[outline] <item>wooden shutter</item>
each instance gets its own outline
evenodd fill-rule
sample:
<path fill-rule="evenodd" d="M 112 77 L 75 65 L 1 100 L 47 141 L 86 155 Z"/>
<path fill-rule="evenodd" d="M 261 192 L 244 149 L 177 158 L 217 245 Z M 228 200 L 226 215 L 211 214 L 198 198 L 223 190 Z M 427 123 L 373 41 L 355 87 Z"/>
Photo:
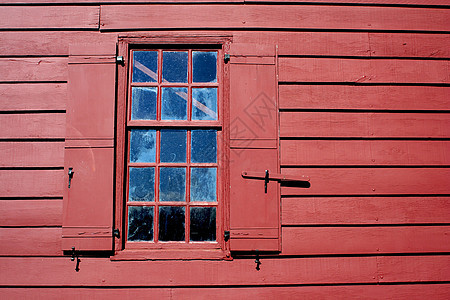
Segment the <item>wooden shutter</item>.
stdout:
<path fill-rule="evenodd" d="M 68 99 L 66 117 L 64 202 L 62 241 L 63 250 L 70 250 L 74 247 L 81 251 L 111 251 L 113 246 L 113 196 L 114 138 L 115 88 L 115 74 L 116 70 L 115 57 L 116 47 L 115 43 L 103 44 L 71 45 L 68 69 Z M 73 176 L 69 176 L 69 170 L 73 171 Z"/>
<path fill-rule="evenodd" d="M 243 172 L 264 176 L 266 171 L 270 174 L 278 174 L 280 171 L 278 155 L 278 117 L 276 51 L 275 46 L 267 46 L 243 44 L 233 44 L 230 49 L 230 198 L 230 250 L 235 251 L 280 251 L 280 187 L 277 181 L 269 180 L 266 190 L 264 178 L 249 178 L 243 176 Z"/>

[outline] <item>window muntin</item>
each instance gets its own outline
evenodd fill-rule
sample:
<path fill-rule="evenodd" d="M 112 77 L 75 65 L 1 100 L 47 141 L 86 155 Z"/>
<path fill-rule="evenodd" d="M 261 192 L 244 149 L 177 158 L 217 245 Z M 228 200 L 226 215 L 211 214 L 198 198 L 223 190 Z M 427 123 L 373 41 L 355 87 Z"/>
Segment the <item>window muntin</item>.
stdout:
<path fill-rule="evenodd" d="M 220 89 L 220 81 L 217 49 L 186 50 L 156 49 L 137 49 L 130 52 L 130 74 L 128 94 L 128 119 L 127 124 L 128 150 L 127 159 L 126 240 L 127 247 L 153 247 L 151 246 L 202 244 L 207 247 L 218 244 L 217 234 L 219 226 L 216 216 L 219 212 L 221 199 L 219 182 L 221 166 L 218 161 L 222 131 L 219 107 Z"/>

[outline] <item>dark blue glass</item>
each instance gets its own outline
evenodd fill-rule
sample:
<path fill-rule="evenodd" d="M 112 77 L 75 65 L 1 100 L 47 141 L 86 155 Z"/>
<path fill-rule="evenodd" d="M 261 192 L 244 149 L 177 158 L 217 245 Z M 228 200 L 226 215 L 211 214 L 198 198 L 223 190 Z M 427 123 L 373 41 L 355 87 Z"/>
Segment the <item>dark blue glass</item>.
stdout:
<path fill-rule="evenodd" d="M 216 241 L 216 207 L 190 207 L 190 241 Z"/>
<path fill-rule="evenodd" d="M 160 194 L 159 197 L 160 201 L 185 201 L 186 195 L 186 168 L 178 168 L 160 167 L 160 185 L 159 190 Z"/>
<path fill-rule="evenodd" d="M 163 83 L 166 82 L 175 83 L 173 82 L 182 83 L 187 83 L 188 65 L 188 52 L 178 51 L 163 51 L 163 66 L 162 71 L 163 79 Z"/>
<path fill-rule="evenodd" d="M 139 168 L 133 167 L 129 167 L 129 196 L 128 201 L 154 201 L 155 197 L 155 171 L 153 167 Z"/>
<path fill-rule="evenodd" d="M 140 119 L 143 120 L 156 120 L 156 114 L 157 92 L 157 87 L 132 87 L 132 104 L 131 119 L 134 120 Z"/>
<path fill-rule="evenodd" d="M 192 130 L 191 135 L 191 162 L 196 163 L 213 163 L 217 162 L 217 130 Z"/>
<path fill-rule="evenodd" d="M 160 161 L 166 163 L 179 163 L 186 162 L 186 152 L 187 130 L 182 130 L 169 129 L 165 130 L 161 130 L 161 148 Z"/>
<path fill-rule="evenodd" d="M 156 146 L 156 130 L 138 129 L 132 129 L 130 135 L 130 162 L 155 162 Z"/>
<path fill-rule="evenodd" d="M 217 177 L 217 173 L 216 168 L 191 168 L 191 180 L 190 201 L 215 202 L 217 198 L 216 193 Z"/>
<path fill-rule="evenodd" d="M 158 62 L 158 51 L 133 51 L 133 67 L 132 82 L 156 82 L 158 78 L 157 76 Z"/>
<path fill-rule="evenodd" d="M 217 88 L 194 88 L 192 91 L 192 102 L 193 100 L 192 109 L 192 120 L 217 120 Z"/>
<path fill-rule="evenodd" d="M 153 207 L 141 206 L 128 206 L 128 228 L 127 241 L 153 241 L 153 221 L 154 211 Z"/>
<path fill-rule="evenodd" d="M 187 88 L 162 88 L 162 101 L 161 120 L 187 120 L 187 98 L 188 100 Z"/>
<path fill-rule="evenodd" d="M 159 209 L 159 241 L 185 241 L 185 207 L 165 206 L 161 206 Z"/>
<path fill-rule="evenodd" d="M 192 56 L 193 60 L 193 82 L 217 82 L 217 52 L 212 52 L 194 51 Z"/>

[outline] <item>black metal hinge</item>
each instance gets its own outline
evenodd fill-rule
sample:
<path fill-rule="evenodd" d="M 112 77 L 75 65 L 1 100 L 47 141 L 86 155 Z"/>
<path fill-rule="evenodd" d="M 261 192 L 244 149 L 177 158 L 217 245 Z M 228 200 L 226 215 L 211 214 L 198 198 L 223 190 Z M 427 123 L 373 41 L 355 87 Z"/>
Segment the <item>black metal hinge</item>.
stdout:
<path fill-rule="evenodd" d="M 225 242 L 229 240 L 230 238 L 230 231 L 224 231 L 224 238 Z"/>

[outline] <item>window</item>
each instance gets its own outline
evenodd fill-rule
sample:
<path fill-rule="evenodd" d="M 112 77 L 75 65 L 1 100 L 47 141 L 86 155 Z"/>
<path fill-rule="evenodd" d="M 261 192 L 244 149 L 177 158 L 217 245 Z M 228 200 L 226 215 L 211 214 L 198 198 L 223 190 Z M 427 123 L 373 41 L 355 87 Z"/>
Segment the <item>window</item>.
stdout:
<path fill-rule="evenodd" d="M 203 47 L 189 48 L 173 46 L 162 48 L 149 48 L 137 47 L 129 50 L 126 134 L 125 203 L 125 248 L 197 247 L 220 248 L 221 237 L 220 233 L 223 197 L 221 193 L 222 175 L 221 157 L 223 136 L 221 103 L 222 96 L 221 67 L 219 63 L 220 51 L 217 47 Z"/>

